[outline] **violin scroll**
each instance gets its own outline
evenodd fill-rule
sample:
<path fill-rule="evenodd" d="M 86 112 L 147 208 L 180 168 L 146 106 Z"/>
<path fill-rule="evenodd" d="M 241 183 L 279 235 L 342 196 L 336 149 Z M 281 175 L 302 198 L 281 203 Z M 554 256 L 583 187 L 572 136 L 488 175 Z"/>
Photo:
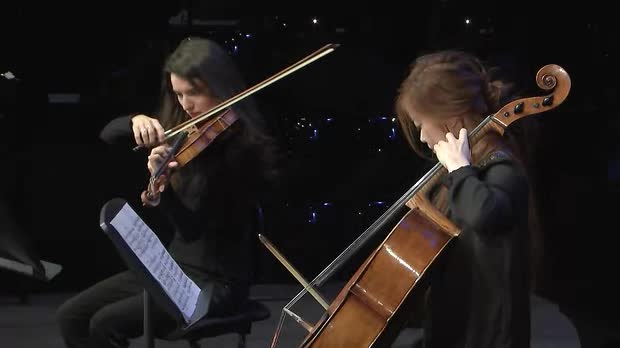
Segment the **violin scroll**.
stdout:
<path fill-rule="evenodd" d="M 154 207 L 158 205 L 160 200 L 160 194 L 164 191 L 167 184 L 167 175 L 162 175 L 157 178 L 150 180 L 149 184 L 146 190 L 141 193 L 141 198 L 143 206 Z"/>

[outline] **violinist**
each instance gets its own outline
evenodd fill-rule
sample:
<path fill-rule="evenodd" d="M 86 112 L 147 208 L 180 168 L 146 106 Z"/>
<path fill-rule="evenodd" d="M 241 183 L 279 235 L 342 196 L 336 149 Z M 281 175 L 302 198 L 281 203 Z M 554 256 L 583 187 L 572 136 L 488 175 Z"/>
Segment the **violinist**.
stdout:
<path fill-rule="evenodd" d="M 246 87 L 234 62 L 225 50 L 215 42 L 204 38 L 192 37 L 182 41 L 166 61 L 163 69 L 162 94 L 158 112 L 154 115 L 134 114 L 114 119 L 103 129 L 100 136 L 107 144 L 116 144 L 129 138 L 150 150 L 145 170 L 152 175 L 162 164 L 166 166 L 156 193 L 147 203 L 166 217 L 175 233 L 168 247 L 170 254 L 193 281 L 202 288 L 211 282 L 214 286 L 208 316 L 221 315 L 235 311 L 247 298 L 253 270 L 252 250 L 257 240 L 255 232 L 257 205 L 265 186 L 271 182 L 274 172 L 275 146 L 252 100 L 247 98 L 231 106 L 228 112 L 236 114 L 237 120 L 189 162 L 181 165 L 173 158 L 167 165 L 161 162 L 170 150 L 170 142 L 164 142 L 164 131 L 192 118 L 205 113 L 219 103 L 243 91 Z M 57 315 L 62 336 L 67 347 L 128 347 L 130 339 L 141 336 L 143 332 L 143 287 L 128 270 L 99 282 L 70 299 L 59 308 Z M 155 306 L 152 314 L 155 336 L 163 335 L 176 328 L 177 322 Z"/>
<path fill-rule="evenodd" d="M 509 130 L 504 136 L 491 132 L 486 133 L 470 147 L 467 135 L 487 116 L 495 112 L 509 100 L 509 85 L 491 79 L 491 74 L 478 58 L 466 52 L 445 50 L 418 57 L 399 88 L 395 106 L 399 122 L 411 147 L 421 156 L 439 161 L 447 171 L 443 181 L 430 194 L 433 205 L 461 229 L 461 233 L 442 255 L 431 272 L 425 306 L 423 347 L 496 348 L 500 347 L 521 348 L 530 347 L 530 291 L 533 284 L 530 265 L 531 246 L 535 240 L 529 233 L 535 234 L 535 215 L 530 213 L 533 206 L 530 202 L 531 179 L 529 179 L 525 151 Z"/>

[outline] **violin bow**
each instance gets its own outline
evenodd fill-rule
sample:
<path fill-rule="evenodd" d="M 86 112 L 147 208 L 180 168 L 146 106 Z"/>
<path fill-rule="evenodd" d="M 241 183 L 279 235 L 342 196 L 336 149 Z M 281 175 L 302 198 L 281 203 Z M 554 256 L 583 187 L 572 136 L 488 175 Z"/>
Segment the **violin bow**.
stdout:
<path fill-rule="evenodd" d="M 205 113 L 182 123 L 164 132 L 166 140 L 194 125 L 197 123 L 211 119 L 214 115 L 236 103 L 287 76 L 317 60 L 331 53 L 341 45 L 338 44 L 327 44 L 304 58 L 259 83 L 229 99 L 219 104 Z M 134 148 L 134 151 L 140 149 L 143 145 L 139 145 Z"/>

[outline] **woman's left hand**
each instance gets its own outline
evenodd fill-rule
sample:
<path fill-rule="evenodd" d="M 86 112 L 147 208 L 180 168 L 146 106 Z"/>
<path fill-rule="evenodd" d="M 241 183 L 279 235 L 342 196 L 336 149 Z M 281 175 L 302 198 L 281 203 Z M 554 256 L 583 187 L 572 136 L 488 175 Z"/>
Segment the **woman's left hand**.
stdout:
<path fill-rule="evenodd" d="M 455 138 L 453 134 L 449 132 L 446 135 L 446 141 L 443 140 L 434 145 L 433 149 L 440 163 L 450 172 L 467 165 L 471 164 L 471 154 L 468 141 L 466 128 L 462 128 L 459 134 L 459 138 Z"/>
<path fill-rule="evenodd" d="M 151 175 L 154 175 L 159 168 L 163 163 L 165 159 L 170 152 L 171 146 L 167 144 L 163 144 L 153 148 L 150 155 L 148 156 L 147 167 Z M 164 174 L 169 174 L 170 170 L 178 166 L 178 162 L 173 159 L 167 164 L 168 167 L 164 170 Z"/>

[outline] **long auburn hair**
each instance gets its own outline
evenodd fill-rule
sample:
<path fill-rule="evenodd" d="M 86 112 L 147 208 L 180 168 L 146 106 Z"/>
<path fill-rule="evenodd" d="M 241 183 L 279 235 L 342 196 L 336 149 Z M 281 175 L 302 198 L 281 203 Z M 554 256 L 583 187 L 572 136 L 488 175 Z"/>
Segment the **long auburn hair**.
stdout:
<path fill-rule="evenodd" d="M 190 119 L 182 108 L 173 91 L 170 79 L 171 72 L 187 80 L 197 88 L 197 80 L 207 86 L 207 93 L 221 102 L 238 94 L 246 89 L 246 84 L 238 68 L 230 55 L 222 46 L 211 40 L 199 37 L 189 37 L 181 41 L 165 62 L 162 73 L 161 94 L 161 99 L 157 115 L 160 122 L 166 130 Z M 234 128 L 236 148 L 254 151 L 260 163 L 259 172 L 255 174 L 266 181 L 272 180 L 277 174 L 276 166 L 277 153 L 275 141 L 269 134 L 265 122 L 252 97 L 247 97 L 231 106 L 238 118 L 234 124 L 217 138 L 225 138 L 232 135 Z M 180 183 L 190 179 L 197 166 L 206 165 L 193 160 L 187 164 L 184 174 L 171 178 Z M 209 146 L 214 146 L 219 139 Z"/>
<path fill-rule="evenodd" d="M 472 119 L 466 120 L 461 124 L 479 124 L 484 118 L 500 109 L 506 103 L 518 97 L 513 93 L 514 85 L 498 79 L 493 79 L 493 75 L 500 69 L 487 69 L 480 59 L 467 52 L 456 50 L 444 50 L 420 56 L 410 65 L 408 74 L 399 87 L 395 103 L 395 111 L 406 141 L 417 154 L 424 158 L 431 160 L 436 157 L 420 140 L 420 130 L 415 125 L 407 111 L 406 105 L 415 105 L 420 112 L 431 114 L 454 124 L 454 117 L 465 115 Z M 533 169 L 528 161 L 532 150 L 530 146 L 533 139 L 525 139 L 524 133 L 535 134 L 537 127 L 535 121 L 530 118 L 526 123 L 524 119 L 508 128 L 502 137 L 490 134 L 479 140 L 478 144 L 472 146 L 472 157 L 476 156 L 474 152 L 476 145 L 480 148 L 489 148 L 489 144 L 497 144 L 509 152 L 519 162 L 530 179 L 529 210 L 529 224 L 532 282 L 534 286 L 542 256 L 542 242 L 535 198 L 532 187 L 531 173 Z M 445 188 L 434 191 L 438 193 L 432 199 L 435 206 L 445 213 L 447 208 L 447 192 Z M 444 127 L 457 136 L 458 130 L 452 125 Z"/>

